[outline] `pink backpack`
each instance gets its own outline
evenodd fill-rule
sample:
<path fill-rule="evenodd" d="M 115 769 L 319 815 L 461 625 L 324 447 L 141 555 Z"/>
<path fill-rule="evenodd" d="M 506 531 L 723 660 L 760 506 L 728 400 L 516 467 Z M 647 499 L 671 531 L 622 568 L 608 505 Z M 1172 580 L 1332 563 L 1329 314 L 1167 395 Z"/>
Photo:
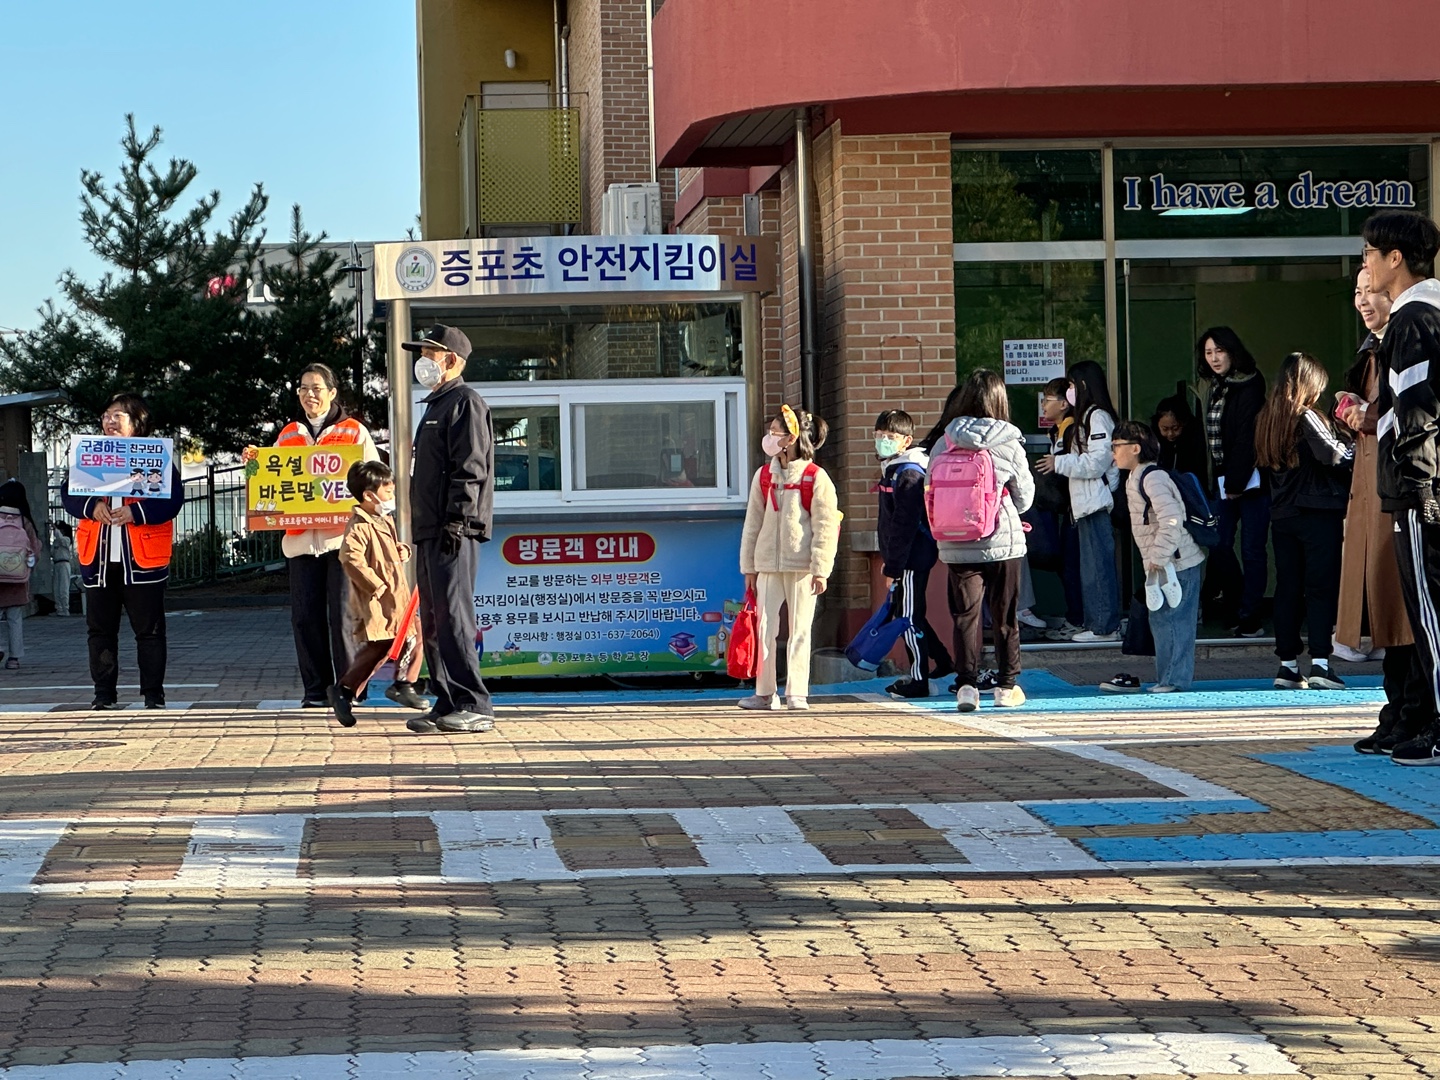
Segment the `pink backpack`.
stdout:
<path fill-rule="evenodd" d="M 29 563 L 30 545 L 23 519 L 20 514 L 0 513 L 0 583 L 20 583 L 28 581 L 31 573 Z"/>
<path fill-rule="evenodd" d="M 945 435 L 945 451 L 932 458 L 930 473 L 925 492 L 927 510 L 932 534 L 937 541 L 956 543 L 975 542 L 991 536 L 997 528 L 1003 491 L 997 481 L 992 457 L 988 450 L 958 447 Z"/>

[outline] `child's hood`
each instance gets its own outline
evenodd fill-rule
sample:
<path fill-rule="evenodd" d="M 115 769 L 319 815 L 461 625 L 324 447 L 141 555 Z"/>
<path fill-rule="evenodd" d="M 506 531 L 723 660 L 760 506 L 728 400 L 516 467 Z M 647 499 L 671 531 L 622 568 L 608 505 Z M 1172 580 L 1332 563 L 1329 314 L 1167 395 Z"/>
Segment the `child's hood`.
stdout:
<path fill-rule="evenodd" d="M 887 474 L 893 467 L 907 463 L 914 463 L 924 470 L 928 468 L 929 456 L 925 450 L 918 446 L 913 446 L 906 450 L 881 461 L 881 467 L 882 477 Z"/>
<path fill-rule="evenodd" d="M 947 426 L 946 435 L 952 445 L 968 449 L 979 449 L 994 450 L 1004 444 L 1021 441 L 1023 435 L 1016 426 L 1006 421 L 992 418 L 970 417 L 958 417 Z"/>

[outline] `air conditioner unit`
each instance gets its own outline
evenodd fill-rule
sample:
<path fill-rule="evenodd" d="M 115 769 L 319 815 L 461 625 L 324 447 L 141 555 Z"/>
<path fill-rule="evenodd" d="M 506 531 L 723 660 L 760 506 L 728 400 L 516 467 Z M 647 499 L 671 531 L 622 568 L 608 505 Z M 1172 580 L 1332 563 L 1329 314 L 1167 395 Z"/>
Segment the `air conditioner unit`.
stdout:
<path fill-rule="evenodd" d="M 660 192 L 659 183 L 616 183 L 609 186 L 602 199 L 602 235 L 637 235 L 658 234 L 662 231 Z"/>

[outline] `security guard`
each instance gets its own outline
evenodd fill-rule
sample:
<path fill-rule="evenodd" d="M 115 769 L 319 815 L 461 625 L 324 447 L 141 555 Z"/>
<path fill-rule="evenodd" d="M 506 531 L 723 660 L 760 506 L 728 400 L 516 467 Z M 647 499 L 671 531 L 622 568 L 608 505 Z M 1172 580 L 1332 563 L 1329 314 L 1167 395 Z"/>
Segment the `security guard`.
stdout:
<path fill-rule="evenodd" d="M 416 546 L 416 570 L 420 617 L 431 687 L 438 700 L 431 712 L 406 722 L 412 732 L 488 732 L 493 726 L 493 708 L 479 671 L 474 591 L 480 544 L 489 539 L 493 524 L 494 442 L 490 410 L 479 394 L 463 382 L 463 371 L 472 346 L 465 334 L 452 327 L 436 323 L 419 342 L 405 343 L 405 350 L 422 354 L 415 364 L 416 380 L 431 390 L 415 440 L 411 490 L 411 527 Z"/>

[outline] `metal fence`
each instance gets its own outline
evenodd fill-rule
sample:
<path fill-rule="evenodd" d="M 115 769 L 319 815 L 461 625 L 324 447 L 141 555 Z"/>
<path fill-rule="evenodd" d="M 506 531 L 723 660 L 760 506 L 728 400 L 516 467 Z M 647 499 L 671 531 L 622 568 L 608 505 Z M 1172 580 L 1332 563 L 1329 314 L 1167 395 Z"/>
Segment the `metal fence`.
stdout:
<path fill-rule="evenodd" d="M 245 528 L 246 484 L 243 466 L 208 467 L 205 474 L 186 480 L 184 484 L 185 502 L 175 522 L 175 539 L 170 581 L 176 585 L 218 580 L 222 577 L 256 569 L 282 561 L 280 542 L 283 532 L 250 532 Z M 74 522 L 61 505 L 61 485 L 52 482 L 49 491 L 50 519 Z"/>

